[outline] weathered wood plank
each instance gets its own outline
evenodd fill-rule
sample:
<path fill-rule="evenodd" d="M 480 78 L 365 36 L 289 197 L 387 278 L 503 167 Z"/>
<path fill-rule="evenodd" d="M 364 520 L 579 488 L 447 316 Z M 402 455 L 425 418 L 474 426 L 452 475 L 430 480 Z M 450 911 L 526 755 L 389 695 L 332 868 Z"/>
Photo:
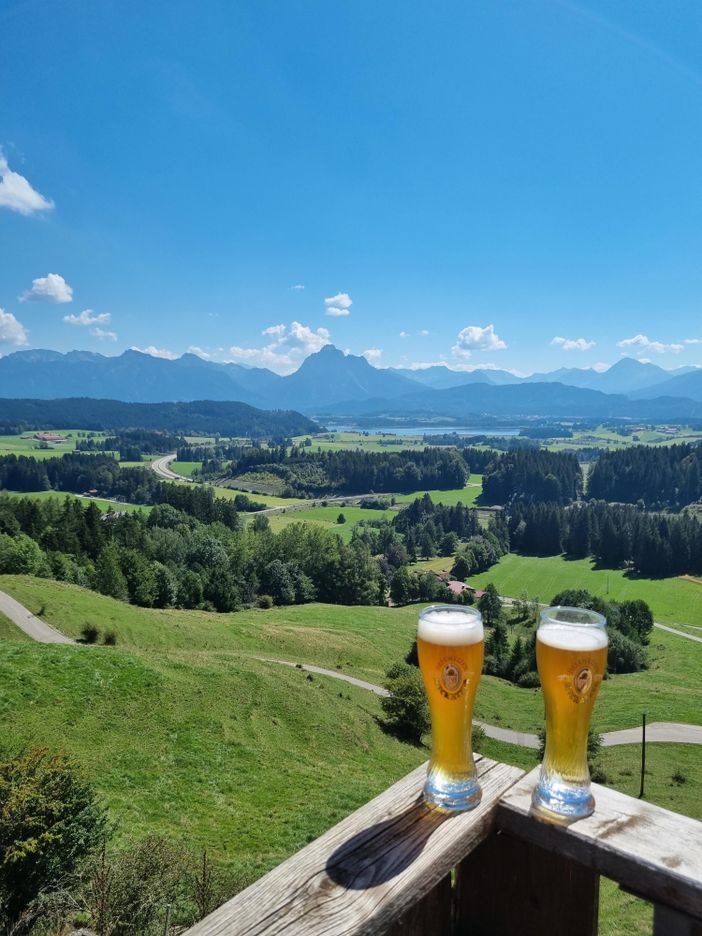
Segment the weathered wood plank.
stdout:
<path fill-rule="evenodd" d="M 653 936 L 702 936 L 702 923 L 662 905 L 655 905 L 654 910 Z"/>
<path fill-rule="evenodd" d="M 616 881 L 646 899 L 672 907 L 695 918 L 702 919 L 702 824 L 692 819 L 630 797 L 597 784 L 592 785 L 597 807 L 593 816 L 568 825 L 538 820 L 531 810 L 531 795 L 539 773 L 535 770 L 508 791 L 503 798 L 497 813 L 497 828 L 582 864 Z"/>
<path fill-rule="evenodd" d="M 599 875 L 593 870 L 505 833 L 490 835 L 457 868 L 455 896 L 455 936 L 542 936 L 549 933 L 573 936 L 596 936 L 598 927 Z"/>
<path fill-rule="evenodd" d="M 385 936 L 450 936 L 452 929 L 453 903 L 453 892 L 451 875 L 447 875 L 427 894 L 417 903 L 404 913 L 402 917 L 386 932 Z"/>
<path fill-rule="evenodd" d="M 339 936 L 370 935 L 384 933 L 443 879 L 492 829 L 496 805 L 503 793 L 524 774 L 520 769 L 481 758 L 477 765 L 483 792 L 482 803 L 472 812 L 452 816 L 427 809 L 421 801 L 421 790 L 426 774 L 426 763 L 374 799 L 186 932 L 190 936 Z"/>

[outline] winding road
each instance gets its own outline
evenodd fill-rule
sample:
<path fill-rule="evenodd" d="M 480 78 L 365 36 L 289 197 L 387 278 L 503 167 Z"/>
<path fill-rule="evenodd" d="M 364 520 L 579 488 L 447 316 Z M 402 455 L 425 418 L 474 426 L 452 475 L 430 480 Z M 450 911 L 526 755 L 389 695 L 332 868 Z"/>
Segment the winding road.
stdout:
<path fill-rule="evenodd" d="M 0 590 L 0 612 L 34 640 L 42 643 L 77 645 L 75 641 L 56 630 L 31 612 L 13 597 Z M 702 745 L 702 726 L 679 723 L 654 722 L 647 726 L 647 740 L 651 741 Z M 388 690 L 382 686 L 336 671 L 310 664 L 299 663 L 267 657 L 253 657 L 259 661 L 289 667 L 335 679 L 384 697 L 389 695 Z M 491 725 L 475 720 L 475 724 L 480 726 L 490 738 L 523 747 L 538 749 L 540 740 L 537 735 Z M 602 737 L 604 747 L 635 743 L 641 741 L 641 729 L 637 727 L 604 733 Z M 685 637 L 691 636 L 668 628 L 663 628 Z M 689 639 L 702 641 L 694 637 Z"/>
<path fill-rule="evenodd" d="M 151 463 L 152 470 L 160 477 L 167 480 L 174 480 L 192 482 L 191 478 L 184 476 L 172 471 L 170 466 L 177 458 L 177 453 L 172 453 L 156 460 Z"/>

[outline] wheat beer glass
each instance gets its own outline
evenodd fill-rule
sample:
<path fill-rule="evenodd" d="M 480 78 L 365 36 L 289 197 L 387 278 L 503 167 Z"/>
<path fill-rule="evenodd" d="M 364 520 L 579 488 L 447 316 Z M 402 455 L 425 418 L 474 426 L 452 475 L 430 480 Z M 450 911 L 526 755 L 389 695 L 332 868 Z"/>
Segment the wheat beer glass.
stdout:
<path fill-rule="evenodd" d="M 472 714 L 475 695 L 483 664 L 484 642 L 482 619 L 480 613 L 470 608 L 440 605 L 427 607 L 420 613 L 417 638 L 419 664 L 430 706 L 432 726 L 432 753 L 423 795 L 427 804 L 444 810 L 457 811 L 472 809 L 480 802 L 482 792 L 478 783 L 472 750 Z"/>
<path fill-rule="evenodd" d="M 606 667 L 608 642 L 605 617 L 590 610 L 565 607 L 553 607 L 542 610 L 536 645 L 537 664 L 544 697 L 546 722 L 546 746 L 538 783 L 533 794 L 533 802 L 536 809 L 574 820 L 590 815 L 594 809 L 587 758 L 588 735 L 592 711 Z"/>

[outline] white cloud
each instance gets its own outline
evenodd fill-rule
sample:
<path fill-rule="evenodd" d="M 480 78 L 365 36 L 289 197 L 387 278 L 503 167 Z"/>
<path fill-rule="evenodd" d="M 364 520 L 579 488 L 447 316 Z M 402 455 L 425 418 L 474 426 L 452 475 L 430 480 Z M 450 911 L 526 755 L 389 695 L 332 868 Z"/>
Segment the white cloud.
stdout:
<path fill-rule="evenodd" d="M 518 377 L 523 377 L 528 376 L 528 374 L 513 368 L 503 367 L 491 362 L 478 364 L 463 364 L 457 363 L 450 367 L 445 360 L 440 359 L 436 361 L 426 362 L 411 362 L 403 365 L 406 369 L 415 370 L 424 370 L 433 367 L 442 367 L 451 372 L 470 373 L 477 370 L 482 371 L 504 371 L 512 374 Z"/>
<path fill-rule="evenodd" d="M 457 342 L 451 349 L 455 357 L 469 358 L 474 350 L 485 351 L 496 351 L 506 349 L 507 345 L 495 332 L 493 323 L 484 327 L 474 326 L 467 326 L 458 333 Z"/>
<path fill-rule="evenodd" d="M 296 284 L 290 287 L 290 289 L 294 291 L 303 291 L 305 288 L 304 284 Z"/>
<path fill-rule="evenodd" d="M 7 160 L 0 150 L 0 208 L 4 207 L 28 217 L 35 212 L 49 210 L 54 207 L 54 202 L 38 193 L 22 175 L 10 170 Z"/>
<path fill-rule="evenodd" d="M 604 362 L 599 362 L 592 365 L 591 369 L 599 373 L 603 373 L 609 369 L 611 365 Z"/>
<path fill-rule="evenodd" d="M 550 344 L 556 346 L 560 346 L 563 350 L 568 351 L 576 350 L 581 351 L 585 351 L 589 350 L 595 346 L 595 341 L 582 338 L 570 339 L 560 336 L 556 336 L 551 340 Z"/>
<path fill-rule="evenodd" d="M 40 301 L 62 304 L 71 302 L 73 298 L 73 290 L 60 274 L 50 273 L 45 277 L 36 278 L 32 282 L 32 288 L 22 294 L 19 298 L 21 302 Z"/>
<path fill-rule="evenodd" d="M 133 346 L 129 349 L 135 351 L 151 356 L 164 359 L 171 360 L 177 359 L 180 356 L 169 350 L 156 347 L 152 345 L 145 348 L 141 348 Z"/>
<path fill-rule="evenodd" d="M 249 361 L 282 373 L 288 373 L 295 369 L 304 358 L 331 343 L 330 332 L 322 327 L 315 330 L 294 320 L 290 325 L 274 325 L 263 330 L 262 335 L 273 339 L 261 347 L 249 347 L 233 346 L 228 350 L 232 360 Z"/>
<path fill-rule="evenodd" d="M 376 366 L 379 364 L 382 353 L 382 349 L 376 348 L 371 348 L 362 352 L 362 356 L 371 364 Z"/>
<path fill-rule="evenodd" d="M 102 340 L 116 341 L 118 337 L 114 331 L 107 331 L 97 327 L 92 329 L 91 329 L 90 333 L 92 336 Z"/>
<path fill-rule="evenodd" d="M 418 332 L 419 337 L 420 336 L 427 336 L 430 334 L 429 330 L 425 329 L 423 329 Z"/>
<path fill-rule="evenodd" d="M 336 317 L 342 317 L 350 315 L 350 311 L 348 308 L 344 308 L 332 306 L 327 306 L 325 310 L 325 314 L 329 316 Z"/>
<path fill-rule="evenodd" d="M 85 309 L 79 315 L 71 314 L 63 316 L 63 321 L 68 324 L 80 326 L 86 326 L 104 324 L 108 324 L 111 320 L 111 313 L 96 313 L 90 309 Z"/>
<path fill-rule="evenodd" d="M 325 298 L 324 301 L 326 314 L 333 317 L 349 316 L 350 312 L 350 308 L 352 304 L 352 299 L 348 293 L 339 293 L 334 296 Z"/>
<path fill-rule="evenodd" d="M 399 337 L 404 338 L 409 337 L 409 333 L 403 330 L 399 333 Z"/>
<path fill-rule="evenodd" d="M 188 353 L 194 354 L 199 357 L 205 360 L 211 360 L 212 356 L 211 354 L 198 346 L 190 345 L 187 350 Z"/>
<path fill-rule="evenodd" d="M 18 321 L 12 313 L 7 312 L 0 308 L 0 344 L 8 344 L 18 346 L 27 344 L 27 332 L 23 325 Z"/>
<path fill-rule="evenodd" d="M 683 344 L 677 343 L 666 343 L 650 340 L 647 335 L 639 334 L 631 338 L 622 340 L 617 343 L 617 346 L 624 349 L 629 348 L 638 349 L 639 352 L 652 351 L 660 354 L 668 352 L 677 353 L 683 350 Z"/>
<path fill-rule="evenodd" d="M 702 344 L 702 338 L 689 338 L 687 339 L 683 339 L 683 343 L 686 345 L 695 345 Z"/>

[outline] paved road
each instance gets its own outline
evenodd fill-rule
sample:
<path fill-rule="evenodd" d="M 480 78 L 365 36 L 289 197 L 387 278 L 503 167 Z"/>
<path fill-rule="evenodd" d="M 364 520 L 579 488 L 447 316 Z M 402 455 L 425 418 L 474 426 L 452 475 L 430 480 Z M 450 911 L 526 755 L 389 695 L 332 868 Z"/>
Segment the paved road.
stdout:
<path fill-rule="evenodd" d="M 184 476 L 172 471 L 169 466 L 173 462 L 177 459 L 177 453 L 172 453 L 158 459 L 151 463 L 152 470 L 160 477 L 169 480 L 179 480 L 191 482 L 191 478 Z"/>
<path fill-rule="evenodd" d="M 694 744 L 702 744 L 702 726 L 678 723 L 655 722 L 647 725 L 647 741 Z M 283 665 L 326 676 L 346 682 L 372 692 L 384 698 L 390 694 L 385 688 L 336 671 L 315 666 L 270 658 L 256 657 L 260 661 Z M 481 726 L 488 737 L 522 747 L 538 749 L 540 743 L 537 735 L 494 726 L 475 720 L 474 724 Z M 641 742 L 641 727 L 603 733 L 603 746 L 607 747 Z"/>
<path fill-rule="evenodd" d="M 0 611 L 35 641 L 44 643 L 65 644 L 75 644 L 76 642 L 57 631 L 40 619 L 29 612 L 26 608 L 13 598 L 4 592 L 0 592 Z"/>

